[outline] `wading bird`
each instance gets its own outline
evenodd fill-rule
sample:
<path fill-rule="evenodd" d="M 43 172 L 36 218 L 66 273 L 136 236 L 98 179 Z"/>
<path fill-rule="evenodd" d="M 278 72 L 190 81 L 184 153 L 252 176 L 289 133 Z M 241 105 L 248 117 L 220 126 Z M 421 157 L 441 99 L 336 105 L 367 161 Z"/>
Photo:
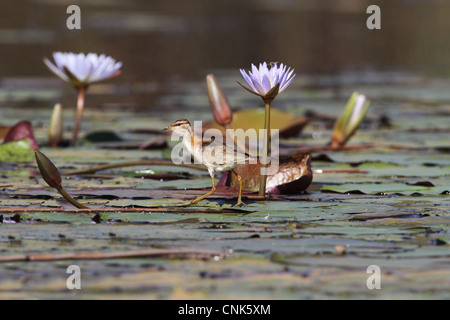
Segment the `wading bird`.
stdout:
<path fill-rule="evenodd" d="M 216 190 L 214 175 L 217 173 L 230 170 L 235 174 L 239 182 L 238 203 L 234 206 L 247 205 L 241 201 L 242 189 L 242 177 L 233 169 L 236 165 L 245 163 L 245 162 L 255 158 L 245 153 L 241 152 L 217 139 L 206 140 L 196 135 L 193 130 L 189 121 L 185 119 L 179 119 L 163 130 L 170 130 L 183 138 L 183 142 L 186 149 L 196 160 L 206 166 L 211 177 L 212 181 L 212 189 L 207 193 L 191 201 L 190 204 L 195 204 L 207 197 L 213 194 Z"/>

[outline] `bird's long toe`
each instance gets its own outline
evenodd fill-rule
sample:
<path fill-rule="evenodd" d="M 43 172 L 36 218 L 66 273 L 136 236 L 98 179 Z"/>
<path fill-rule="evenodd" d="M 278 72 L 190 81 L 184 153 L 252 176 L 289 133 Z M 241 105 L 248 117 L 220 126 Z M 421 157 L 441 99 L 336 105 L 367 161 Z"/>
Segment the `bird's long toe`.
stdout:
<path fill-rule="evenodd" d="M 236 207 L 243 206 L 248 207 L 248 205 L 241 201 L 238 201 L 238 203 L 232 207 Z"/>

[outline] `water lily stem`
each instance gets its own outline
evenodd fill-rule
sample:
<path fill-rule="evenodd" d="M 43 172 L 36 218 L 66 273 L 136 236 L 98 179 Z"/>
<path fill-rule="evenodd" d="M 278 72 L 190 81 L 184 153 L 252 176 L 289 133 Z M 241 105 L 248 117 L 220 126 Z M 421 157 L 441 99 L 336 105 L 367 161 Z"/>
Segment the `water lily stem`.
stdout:
<path fill-rule="evenodd" d="M 81 87 L 79 88 L 78 89 L 77 108 L 76 117 L 76 121 L 73 133 L 72 141 L 71 142 L 71 146 L 75 146 L 76 143 L 78 138 L 78 135 L 81 123 L 84 106 L 85 99 L 86 87 Z"/>
<path fill-rule="evenodd" d="M 81 209 L 90 209 L 90 208 L 80 203 L 73 198 L 64 190 L 62 186 L 58 186 L 60 187 L 56 187 L 56 190 L 68 201 L 73 205 L 78 208 Z"/>
<path fill-rule="evenodd" d="M 268 159 L 270 151 L 269 149 L 270 147 L 270 102 L 265 101 L 265 117 L 264 132 L 263 149 L 261 161 L 261 169 L 259 189 L 259 196 L 265 196 L 266 185 L 267 175 Z"/>

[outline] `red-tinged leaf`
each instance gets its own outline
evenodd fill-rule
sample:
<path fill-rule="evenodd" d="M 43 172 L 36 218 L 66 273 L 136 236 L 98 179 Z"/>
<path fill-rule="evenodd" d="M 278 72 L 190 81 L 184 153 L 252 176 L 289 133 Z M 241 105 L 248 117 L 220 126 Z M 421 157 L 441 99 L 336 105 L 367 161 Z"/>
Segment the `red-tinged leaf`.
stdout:
<path fill-rule="evenodd" d="M 266 193 L 277 194 L 286 194 L 297 193 L 306 190 L 312 181 L 313 174 L 311 168 L 311 155 L 308 153 L 302 153 L 292 156 L 284 157 L 280 158 L 279 167 L 277 173 L 268 176 L 266 188 Z M 259 188 L 259 179 L 261 166 L 259 162 L 256 164 L 246 164 L 238 166 L 234 169 L 242 178 L 243 182 L 243 189 L 249 191 L 257 192 Z M 236 176 L 230 172 L 227 172 L 218 183 L 219 186 L 226 185 L 238 189 L 239 185 Z"/>
<path fill-rule="evenodd" d="M 36 142 L 34 135 L 32 126 L 30 122 L 26 121 L 22 121 L 11 127 L 11 128 L 6 135 L 3 142 L 5 143 L 15 141 L 21 140 L 26 138 L 29 140 L 31 148 L 36 151 L 40 149 Z"/>

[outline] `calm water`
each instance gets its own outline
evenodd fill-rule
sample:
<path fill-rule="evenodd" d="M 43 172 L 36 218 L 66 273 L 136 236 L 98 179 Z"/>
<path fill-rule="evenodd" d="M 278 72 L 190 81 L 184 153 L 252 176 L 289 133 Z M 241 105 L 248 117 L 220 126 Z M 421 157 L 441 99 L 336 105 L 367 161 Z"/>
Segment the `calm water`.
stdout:
<path fill-rule="evenodd" d="M 53 51 L 84 51 L 103 52 L 124 62 L 123 74 L 112 83 L 153 83 L 159 85 L 169 83 L 175 79 L 201 79 L 211 69 L 239 70 L 262 61 L 280 61 L 294 67 L 300 74 L 338 74 L 345 70 L 399 70 L 434 76 L 447 77 L 450 71 L 449 50 L 450 21 L 448 17 L 450 1 L 401 0 L 376 1 L 381 9 L 381 30 L 367 30 L 366 25 L 366 8 L 375 1 L 355 0 L 311 0 L 305 1 L 285 0 L 281 1 L 257 0 L 249 1 L 227 0 L 177 0 L 155 1 L 138 0 L 130 1 L 110 0 L 81 2 L 81 30 L 70 30 L 66 29 L 67 2 L 59 0 L 2 0 L 0 14 L 0 78 L 23 77 L 52 77 L 42 62 L 42 57 L 49 57 Z"/>

